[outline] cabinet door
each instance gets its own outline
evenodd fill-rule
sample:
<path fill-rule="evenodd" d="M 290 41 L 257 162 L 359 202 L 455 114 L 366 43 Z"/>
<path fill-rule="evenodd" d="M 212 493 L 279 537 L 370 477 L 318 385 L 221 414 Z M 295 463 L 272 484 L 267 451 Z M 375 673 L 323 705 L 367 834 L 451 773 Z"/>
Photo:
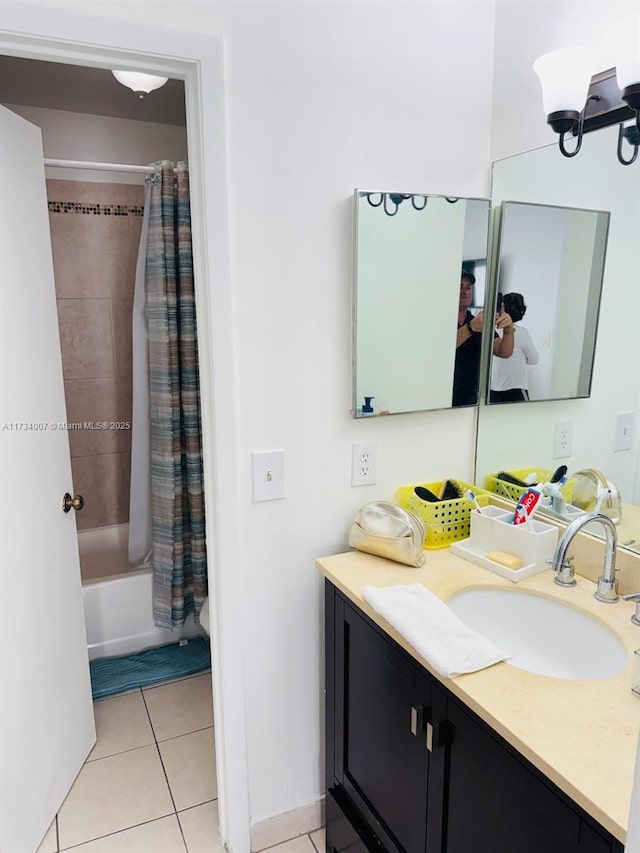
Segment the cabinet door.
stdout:
<path fill-rule="evenodd" d="M 446 840 L 445 853 L 495 853 L 499 851 L 520 853 L 579 853 L 580 818 L 572 809 L 482 726 L 453 701 L 448 701 L 449 738 L 448 795 L 444 813 L 444 833 Z"/>
<path fill-rule="evenodd" d="M 344 620 L 337 625 L 336 660 L 342 662 L 341 671 L 335 681 L 341 685 L 342 696 L 336 697 L 342 712 L 342 725 L 336 724 L 336 776 L 349 798 L 387 848 L 414 853 L 425 853 L 427 786 L 429 759 L 426 732 L 430 711 L 430 684 L 409 657 L 386 639 L 350 606 L 344 604 Z"/>

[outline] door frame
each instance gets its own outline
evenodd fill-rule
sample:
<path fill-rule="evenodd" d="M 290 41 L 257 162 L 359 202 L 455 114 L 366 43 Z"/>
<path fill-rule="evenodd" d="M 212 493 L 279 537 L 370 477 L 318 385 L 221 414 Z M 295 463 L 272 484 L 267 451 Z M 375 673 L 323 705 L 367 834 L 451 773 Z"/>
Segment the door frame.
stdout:
<path fill-rule="evenodd" d="M 90 11 L 81 13 L 11 1 L 3 3 L 3 25 L 0 31 L 0 51 L 11 56 L 103 68 L 125 66 L 137 70 L 184 80 L 185 88 L 191 197 L 194 280 L 197 314 L 203 438 L 204 488 L 207 501 L 206 527 L 211 625 L 212 672 L 220 838 L 231 853 L 245 853 L 250 850 L 250 822 L 243 650 L 243 575 L 241 570 L 240 528 L 237 465 L 237 427 L 232 290 L 230 258 L 223 37 L 171 30 L 103 17 Z"/>

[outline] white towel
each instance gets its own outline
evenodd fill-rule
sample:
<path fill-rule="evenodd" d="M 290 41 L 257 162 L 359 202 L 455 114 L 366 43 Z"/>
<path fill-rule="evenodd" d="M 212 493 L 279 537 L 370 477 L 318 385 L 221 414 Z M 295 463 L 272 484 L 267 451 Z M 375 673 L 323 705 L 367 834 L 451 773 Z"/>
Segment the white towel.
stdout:
<path fill-rule="evenodd" d="M 467 626 L 439 599 L 419 583 L 381 588 L 368 585 L 363 588 L 364 600 L 402 635 L 437 672 L 447 677 L 473 672 L 505 660 L 510 657 L 483 636 Z"/>

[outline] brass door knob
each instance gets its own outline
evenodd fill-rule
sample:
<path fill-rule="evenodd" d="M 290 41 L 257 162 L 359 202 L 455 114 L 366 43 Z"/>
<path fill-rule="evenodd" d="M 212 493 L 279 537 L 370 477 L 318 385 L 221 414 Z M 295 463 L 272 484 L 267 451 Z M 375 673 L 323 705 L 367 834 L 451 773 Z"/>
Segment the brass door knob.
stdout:
<path fill-rule="evenodd" d="M 62 507 L 64 512 L 67 513 L 73 508 L 76 511 L 81 511 L 84 505 L 84 500 L 83 496 L 77 495 L 73 498 L 68 492 L 64 494 Z"/>

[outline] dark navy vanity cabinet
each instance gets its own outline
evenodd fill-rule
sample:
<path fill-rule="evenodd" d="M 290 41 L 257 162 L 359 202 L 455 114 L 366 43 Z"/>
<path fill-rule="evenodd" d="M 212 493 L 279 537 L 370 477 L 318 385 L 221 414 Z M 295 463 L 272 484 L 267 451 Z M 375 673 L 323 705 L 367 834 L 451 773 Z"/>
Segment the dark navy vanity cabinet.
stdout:
<path fill-rule="evenodd" d="M 326 711 L 327 853 L 364 853 L 369 850 L 384 853 L 622 853 L 624 847 L 445 688 L 330 583 L 326 581 Z"/>

